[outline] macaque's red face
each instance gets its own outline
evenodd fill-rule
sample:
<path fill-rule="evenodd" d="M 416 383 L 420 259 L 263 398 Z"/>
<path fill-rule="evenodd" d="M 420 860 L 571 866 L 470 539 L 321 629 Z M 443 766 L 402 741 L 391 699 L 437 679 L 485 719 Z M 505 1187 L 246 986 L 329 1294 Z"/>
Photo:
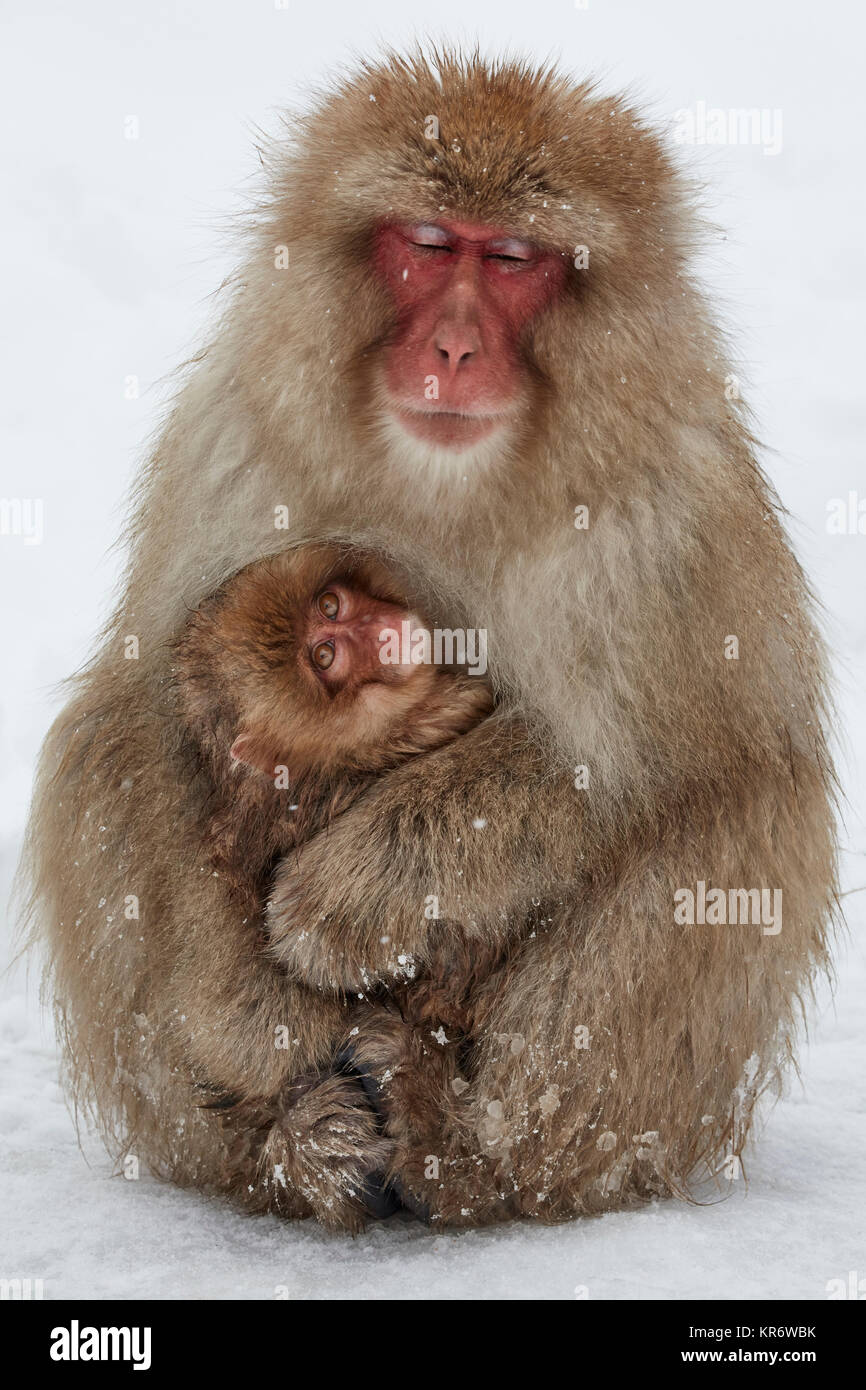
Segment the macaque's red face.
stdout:
<path fill-rule="evenodd" d="M 439 221 L 412 225 L 384 224 L 376 236 L 375 263 L 397 306 L 398 326 L 385 358 L 384 383 L 388 409 L 407 433 L 427 444 L 456 452 L 463 451 L 503 428 L 526 405 L 527 383 L 519 349 L 520 334 L 562 290 L 566 262 L 561 256 L 496 228 L 475 224 Z"/>
<path fill-rule="evenodd" d="M 342 578 L 321 583 L 302 602 L 273 583 L 269 571 L 264 580 L 245 595 L 243 644 L 260 629 L 261 649 L 269 654 L 248 678 L 242 727 L 230 750 L 233 759 L 271 775 L 276 764 L 287 763 L 294 771 L 352 764 L 362 766 L 387 741 L 389 730 L 427 694 L 434 674 L 428 669 L 382 660 L 387 632 L 401 632 L 401 624 L 419 625 L 402 604 L 380 597 Z"/>
<path fill-rule="evenodd" d="M 301 645 L 300 658 L 309 662 L 310 669 L 327 693 L 334 695 L 340 692 L 349 697 L 356 695 L 362 686 L 375 682 L 391 683 L 403 681 L 411 673 L 408 668 L 384 664 L 382 660 L 382 632 L 391 629 L 400 630 L 400 624 L 410 616 L 404 607 L 375 598 L 363 590 L 345 583 L 329 583 L 315 597 Z"/>

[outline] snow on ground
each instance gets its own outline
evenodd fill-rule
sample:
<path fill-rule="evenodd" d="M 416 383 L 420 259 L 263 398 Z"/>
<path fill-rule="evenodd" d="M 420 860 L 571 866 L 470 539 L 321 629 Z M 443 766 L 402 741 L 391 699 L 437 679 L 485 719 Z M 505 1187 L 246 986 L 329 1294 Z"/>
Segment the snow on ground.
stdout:
<path fill-rule="evenodd" d="M 7 0 L 3 51 L 14 56 L 1 84 L 7 189 L 0 373 L 8 398 L 0 428 L 0 496 L 44 499 L 44 540 L 38 545 L 0 535 L 0 603 L 4 659 L 0 721 L 0 901 L 12 875 L 36 752 L 58 701 L 49 688 L 81 662 L 105 609 L 120 560 L 107 549 L 118 530 L 121 501 L 159 409 L 158 380 L 194 345 L 210 293 L 232 261 L 214 226 L 253 167 L 248 129 L 351 51 L 371 51 L 378 35 L 399 41 L 424 27 L 422 6 L 402 0 L 281 9 L 237 0 L 91 0 L 70 14 L 59 0 Z M 583 1286 L 591 1298 L 823 1298 L 828 1280 L 866 1274 L 866 891 L 849 895 L 849 934 L 838 950 L 835 1000 L 823 988 L 799 1082 L 769 1113 L 733 1197 L 701 1207 L 671 1202 L 550 1230 L 521 1224 L 482 1233 L 435 1234 L 401 1217 L 353 1241 L 268 1218 L 252 1219 L 149 1180 L 115 1179 L 99 1145 L 85 1135 L 81 1152 L 59 1085 L 50 1021 L 39 1014 L 37 966 L 16 965 L 0 979 L 0 1277 L 43 1278 L 47 1297 L 290 1298 L 570 1298 Z M 860 89 L 861 17 L 842 0 L 827 0 L 819 14 L 802 0 L 733 0 L 719 12 L 678 0 L 591 0 L 587 11 L 559 0 L 524 6 L 478 0 L 467 20 L 463 0 L 441 0 L 436 31 L 560 56 L 574 72 L 600 71 L 611 88 L 635 82 L 660 118 L 696 103 L 783 111 L 783 148 L 774 156 L 752 147 L 687 150 L 690 165 L 711 185 L 710 213 L 730 236 L 715 243 L 704 272 L 725 299 L 742 353 L 744 390 L 773 449 L 765 463 L 791 513 L 791 533 L 823 602 L 840 691 L 846 819 L 842 829 L 844 888 L 866 886 L 866 603 L 866 536 L 827 534 L 827 503 L 854 490 L 866 498 L 862 330 L 866 314 L 861 233 L 865 213 L 854 93 Z M 136 113 L 140 140 L 124 141 L 123 122 Z M 124 398 L 129 376 L 139 377 L 141 394 Z"/>
<path fill-rule="evenodd" d="M 250 1218 L 152 1180 L 113 1177 L 105 1155 L 93 1140 L 80 1152 L 60 1088 L 53 1045 L 35 1010 L 18 991 L 0 1002 L 0 1160 L 3 1209 L 0 1269 L 7 1276 L 43 1278 L 46 1297 L 214 1299 L 572 1299 L 580 1286 L 590 1299 L 653 1299 L 824 1298 L 828 1280 L 865 1272 L 863 1229 L 866 1206 L 866 1092 L 862 1016 L 866 953 L 862 947 L 849 955 L 834 1011 L 826 1011 L 804 1060 L 804 1084 L 772 1110 L 747 1165 L 747 1184 L 736 1184 L 733 1195 L 706 1207 L 670 1202 L 550 1229 L 521 1224 L 476 1233 L 431 1232 L 411 1219 L 398 1217 L 353 1239 L 329 1235 L 311 1222 L 289 1225 L 271 1217 Z"/>

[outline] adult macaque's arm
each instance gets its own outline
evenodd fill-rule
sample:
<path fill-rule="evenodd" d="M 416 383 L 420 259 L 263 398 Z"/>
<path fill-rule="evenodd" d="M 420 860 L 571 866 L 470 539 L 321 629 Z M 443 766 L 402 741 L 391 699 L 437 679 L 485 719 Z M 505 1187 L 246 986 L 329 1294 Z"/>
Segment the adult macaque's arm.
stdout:
<path fill-rule="evenodd" d="M 345 1025 L 338 1001 L 325 1000 L 275 967 L 258 939 L 255 918 L 247 919 L 227 898 L 216 875 L 191 873 L 185 900 L 175 906 L 173 964 L 164 988 L 165 1023 L 174 1055 L 217 1103 L 224 1100 L 239 1103 L 276 1096 L 282 1088 L 304 1073 L 328 1066 Z"/>
<path fill-rule="evenodd" d="M 298 977 L 316 987 L 360 991 L 377 981 L 409 977 L 424 958 L 428 934 L 442 929 L 445 923 L 460 923 L 460 930 L 503 941 L 521 925 L 532 899 L 550 895 L 579 876 L 583 792 L 576 790 L 570 773 L 556 771 L 520 721 L 496 714 L 469 733 L 433 753 L 416 759 L 381 780 L 358 804 L 279 866 L 267 912 L 272 955 Z"/>

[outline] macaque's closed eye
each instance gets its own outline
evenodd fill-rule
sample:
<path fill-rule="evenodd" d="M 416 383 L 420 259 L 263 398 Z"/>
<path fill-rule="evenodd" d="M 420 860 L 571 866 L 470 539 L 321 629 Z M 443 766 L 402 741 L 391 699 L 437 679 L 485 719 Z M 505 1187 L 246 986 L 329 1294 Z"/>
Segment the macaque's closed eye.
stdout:
<path fill-rule="evenodd" d="M 538 250 L 533 243 L 519 238 L 506 236 L 487 239 L 463 239 L 441 226 L 427 224 L 403 229 L 399 233 L 414 252 L 438 253 L 445 257 L 461 254 L 483 260 L 510 264 L 517 268 L 532 265 L 538 258 Z"/>

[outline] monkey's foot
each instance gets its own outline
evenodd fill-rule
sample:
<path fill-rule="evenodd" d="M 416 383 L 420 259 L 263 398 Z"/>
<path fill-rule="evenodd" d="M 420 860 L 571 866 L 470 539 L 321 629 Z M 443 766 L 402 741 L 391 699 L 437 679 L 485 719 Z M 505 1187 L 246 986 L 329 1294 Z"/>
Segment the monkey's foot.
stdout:
<path fill-rule="evenodd" d="M 501 1223 L 523 1215 L 512 1179 L 485 1155 L 451 1134 L 445 1144 L 432 1140 L 410 1149 L 400 1146 L 396 1147 L 389 1175 L 390 1181 L 405 1207 L 430 1224 L 458 1228 L 471 1228 Z"/>
<path fill-rule="evenodd" d="M 262 1149 L 258 1167 L 260 1182 L 272 1192 L 274 1208 L 280 1209 L 282 1192 L 296 1191 L 305 1198 L 317 1219 L 330 1229 L 358 1231 L 376 1214 L 374 1196 L 380 1183 L 376 1176 L 390 1166 L 393 1144 L 380 1133 L 378 1120 L 357 1078 L 332 1074 L 302 1092 L 271 1127 Z"/>
<path fill-rule="evenodd" d="M 409 1145 L 440 1129 L 443 1117 L 464 1088 L 459 1077 L 460 1048 L 465 1040 L 453 1030 L 427 1023 L 419 1027 L 405 1021 L 394 1003 L 386 997 L 383 1001 L 359 1005 L 351 1014 L 352 1028 L 343 1054 L 351 1057 L 353 1067 L 361 1073 L 372 1102 L 379 1111 L 385 1133 L 398 1144 Z"/>
<path fill-rule="evenodd" d="M 431 1211 L 428 1155 L 434 1157 L 449 1145 L 443 1136 L 452 1130 L 454 1108 L 465 1085 L 458 1073 L 462 1036 L 452 1030 L 449 1037 L 443 1025 L 414 1026 L 404 1020 L 394 1001 L 387 998 L 379 1002 L 359 1005 L 351 1014 L 352 1027 L 342 1054 L 361 1075 L 370 1100 L 380 1114 L 382 1128 L 394 1145 L 392 1162 L 386 1177 L 386 1191 L 394 1193 L 401 1206 L 423 1221 L 430 1221 Z M 409 1155 L 421 1155 L 417 1165 L 409 1164 Z M 417 1181 L 407 1181 L 407 1163 Z"/>

